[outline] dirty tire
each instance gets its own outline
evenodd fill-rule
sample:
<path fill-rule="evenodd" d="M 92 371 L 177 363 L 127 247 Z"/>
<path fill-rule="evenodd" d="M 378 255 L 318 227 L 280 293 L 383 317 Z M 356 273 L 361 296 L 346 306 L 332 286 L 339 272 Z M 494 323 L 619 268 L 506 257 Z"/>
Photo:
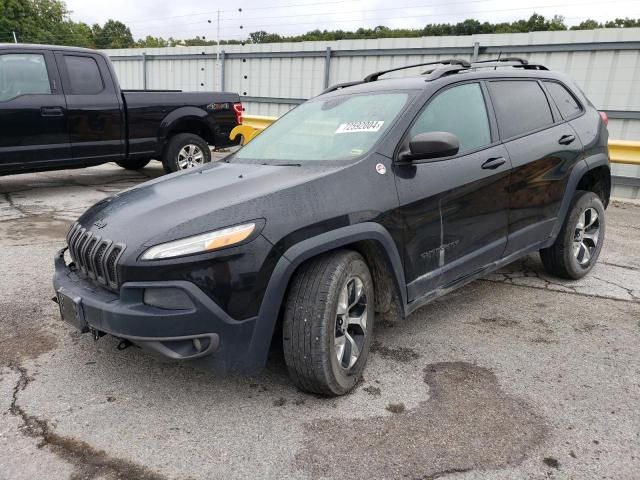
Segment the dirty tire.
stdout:
<path fill-rule="evenodd" d="M 143 168 L 152 160 L 148 159 L 139 159 L 137 160 L 128 160 L 116 161 L 115 163 L 119 166 L 125 169 L 132 170 L 138 170 Z"/>
<path fill-rule="evenodd" d="M 292 280 L 286 299 L 283 323 L 283 347 L 285 360 L 290 377 L 297 387 L 304 391 L 329 396 L 343 395 L 351 390 L 359 381 L 366 364 L 373 332 L 374 316 L 374 288 L 369 268 L 359 253 L 347 250 L 340 250 L 323 255 L 304 264 L 297 270 Z M 341 366 L 334 345 L 337 336 L 340 293 L 357 278 L 362 282 L 358 284 L 365 296 L 361 303 L 366 306 L 365 315 L 366 328 L 364 337 L 357 337 L 361 343 L 359 347 L 359 353 L 354 364 L 348 368 Z M 352 360 L 345 357 L 347 363 Z M 350 338 L 357 338 L 352 334 Z"/>
<path fill-rule="evenodd" d="M 204 139 L 197 135 L 189 133 L 181 133 L 170 138 L 167 145 L 164 150 L 162 161 L 164 168 L 167 173 L 170 173 L 182 170 L 179 165 L 178 157 L 182 149 L 189 145 L 194 145 L 198 147 L 204 156 L 201 164 L 209 163 L 211 160 L 211 152 L 208 144 Z"/>
<path fill-rule="evenodd" d="M 558 277 L 576 280 L 582 278 L 593 268 L 601 251 L 605 235 L 605 210 L 601 200 L 595 193 L 587 191 L 577 191 L 574 195 L 564 223 L 554 244 L 550 247 L 540 250 L 540 257 L 547 272 Z M 582 213 L 590 209 L 594 210 L 597 214 L 599 226 L 599 232 L 597 242 L 587 261 L 582 258 L 582 263 L 576 256 L 574 249 L 574 242 Z"/>

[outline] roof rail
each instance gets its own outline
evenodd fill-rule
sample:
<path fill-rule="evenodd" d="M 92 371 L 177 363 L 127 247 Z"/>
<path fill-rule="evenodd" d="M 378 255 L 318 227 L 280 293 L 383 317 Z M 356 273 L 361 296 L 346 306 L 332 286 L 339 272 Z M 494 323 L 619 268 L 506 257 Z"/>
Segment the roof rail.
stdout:
<path fill-rule="evenodd" d="M 546 66 L 538 64 L 531 64 L 525 59 L 518 57 L 504 57 L 500 58 L 477 61 L 471 63 L 471 68 L 493 68 L 511 66 L 509 67 L 520 68 L 530 70 L 549 70 Z"/>
<path fill-rule="evenodd" d="M 500 58 L 481 60 L 472 62 L 472 64 L 482 63 L 503 62 L 518 62 L 524 65 L 529 63 L 528 60 L 518 57 L 498 57 Z"/>
<path fill-rule="evenodd" d="M 366 83 L 378 80 L 379 76 L 396 71 L 422 66 L 433 65 L 459 65 L 468 69 L 470 66 L 469 62 L 459 59 L 445 59 L 436 61 L 416 64 L 380 71 L 370 74 L 364 78 L 363 82 Z"/>
<path fill-rule="evenodd" d="M 485 68 L 510 67 L 531 70 L 549 70 L 546 66 L 538 64 L 531 64 L 525 59 L 518 57 L 503 57 L 500 58 L 475 61 L 471 63 L 461 59 L 446 59 L 423 63 L 413 64 L 386 70 L 375 72 L 368 75 L 362 80 L 342 83 L 331 86 L 320 93 L 320 95 L 355 85 L 377 81 L 380 76 L 396 71 L 423 66 L 434 66 L 421 73 L 426 76 L 426 80 L 430 81 L 462 71 L 467 71 L 472 69 Z"/>
<path fill-rule="evenodd" d="M 350 81 L 352 82 L 347 82 L 333 85 L 322 91 L 319 95 L 320 95 L 338 90 L 344 88 L 364 83 L 364 81 Z"/>
<path fill-rule="evenodd" d="M 442 77 L 456 73 L 460 71 L 464 71 L 469 70 L 470 66 L 460 65 L 444 65 L 444 66 L 426 71 L 421 74 L 426 76 L 425 81 L 430 81 L 435 80 Z"/>

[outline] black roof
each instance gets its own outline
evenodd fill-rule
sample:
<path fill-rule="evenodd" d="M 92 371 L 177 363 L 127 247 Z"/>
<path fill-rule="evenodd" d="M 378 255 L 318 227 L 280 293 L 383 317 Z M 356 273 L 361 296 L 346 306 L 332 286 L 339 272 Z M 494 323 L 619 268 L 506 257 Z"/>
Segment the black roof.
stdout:
<path fill-rule="evenodd" d="M 60 51 L 79 52 L 88 53 L 99 54 L 103 55 L 103 53 L 97 50 L 85 48 L 54 45 L 31 44 L 19 43 L 18 44 L 12 43 L 0 43 L 0 50 L 6 49 L 19 50 L 32 50 L 36 49 L 41 50 L 53 50 Z"/>

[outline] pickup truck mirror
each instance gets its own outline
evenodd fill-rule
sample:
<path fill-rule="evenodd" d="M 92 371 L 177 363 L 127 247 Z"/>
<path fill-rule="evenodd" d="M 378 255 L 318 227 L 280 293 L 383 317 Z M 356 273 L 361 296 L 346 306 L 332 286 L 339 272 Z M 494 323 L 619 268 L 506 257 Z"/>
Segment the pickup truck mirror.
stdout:
<path fill-rule="evenodd" d="M 409 150 L 402 153 L 400 157 L 401 161 L 412 161 L 433 159 L 446 157 L 454 155 L 459 152 L 459 140 L 454 134 L 447 132 L 428 132 L 415 135 L 410 141 L 409 146 Z"/>

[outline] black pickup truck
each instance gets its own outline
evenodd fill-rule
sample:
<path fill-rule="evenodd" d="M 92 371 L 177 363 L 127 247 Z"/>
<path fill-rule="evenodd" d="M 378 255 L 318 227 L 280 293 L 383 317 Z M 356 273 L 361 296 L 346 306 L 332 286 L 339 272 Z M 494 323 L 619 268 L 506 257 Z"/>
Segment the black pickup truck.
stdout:
<path fill-rule="evenodd" d="M 84 167 L 113 161 L 122 167 L 130 169 L 142 168 L 152 159 L 161 159 L 167 173 L 209 162 L 211 158 L 210 146 L 221 148 L 234 144 L 229 139 L 229 132 L 242 121 L 242 107 L 238 94 L 221 92 L 139 91 L 122 91 L 107 55 L 94 50 L 53 46 L 0 44 L 0 175 L 36 171 Z"/>

